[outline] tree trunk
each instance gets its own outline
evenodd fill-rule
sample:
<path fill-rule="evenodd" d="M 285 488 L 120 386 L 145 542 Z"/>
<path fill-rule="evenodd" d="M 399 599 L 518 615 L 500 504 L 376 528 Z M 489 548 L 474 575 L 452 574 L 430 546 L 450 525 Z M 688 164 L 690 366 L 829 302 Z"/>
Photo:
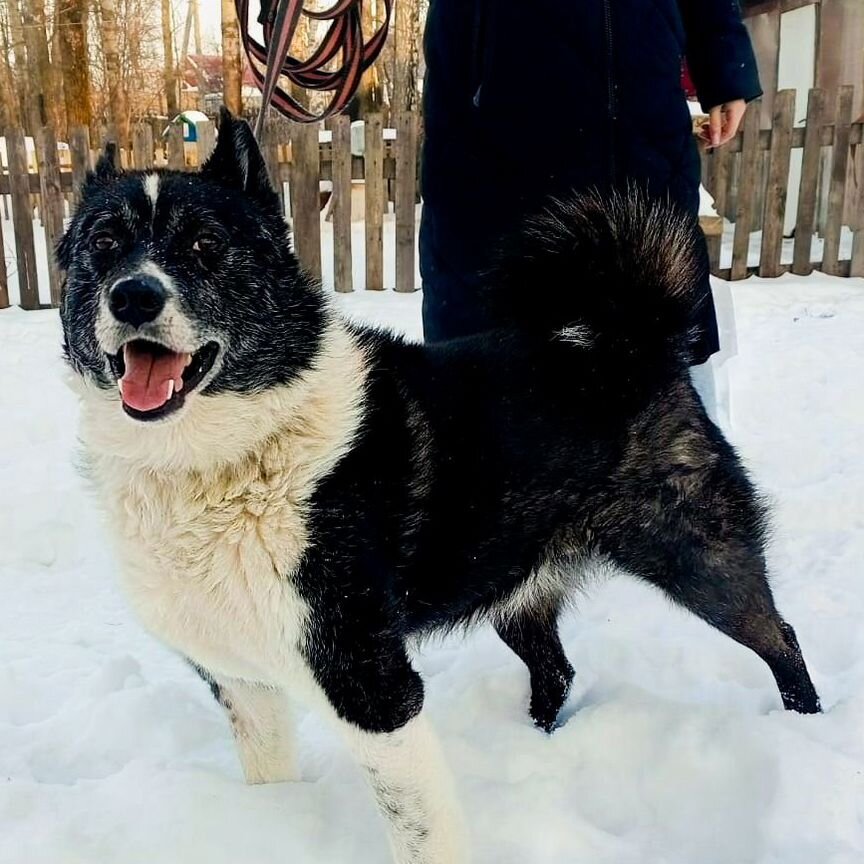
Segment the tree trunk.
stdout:
<path fill-rule="evenodd" d="M 68 126 L 86 126 L 94 133 L 91 101 L 89 63 L 86 32 L 87 28 L 88 4 L 87 0 L 57 0 L 57 22 L 61 52 L 61 62 L 64 84 L 64 97 Z"/>
<path fill-rule="evenodd" d="M 19 114 L 19 102 L 16 92 L 15 83 L 10 60 L 10 47 L 7 35 L 7 30 L 4 26 L 2 30 L 2 58 L 0 58 L 0 124 L 2 129 L 17 127 L 20 121 Z"/>
<path fill-rule="evenodd" d="M 229 111 L 236 116 L 240 116 L 243 110 L 242 99 L 242 68 L 241 47 L 239 31 L 239 24 L 233 0 L 221 0 L 222 23 L 223 83 L 224 102 Z"/>
<path fill-rule="evenodd" d="M 359 117 L 364 118 L 373 113 L 383 111 L 383 96 L 377 64 L 366 71 L 361 80 L 356 99 Z M 362 5 L 362 22 L 364 35 L 367 40 L 376 28 L 377 18 L 377 3 L 373 3 L 373 0 L 367 0 Z"/>
<path fill-rule="evenodd" d="M 166 106 L 169 121 L 174 119 L 179 112 L 179 99 L 177 89 L 177 80 L 174 56 L 173 35 L 170 0 L 161 0 L 161 19 L 164 65 L 164 83 Z"/>
<path fill-rule="evenodd" d="M 51 108 L 55 95 L 52 85 L 52 79 L 45 14 L 44 0 L 22 0 L 22 16 L 28 59 L 28 75 L 30 80 L 31 106 L 31 123 L 35 134 L 41 127 L 55 120 Z"/>
<path fill-rule="evenodd" d="M 9 33 L 14 63 L 14 84 L 17 97 L 17 111 L 19 120 L 28 133 L 33 133 L 32 123 L 34 115 L 30 81 L 27 66 L 27 56 L 23 25 L 19 0 L 7 0 L 7 4 L 9 19 Z"/>
<path fill-rule="evenodd" d="M 123 86 L 118 36 L 115 0 L 99 0 L 102 21 L 101 38 L 105 64 L 105 71 L 108 97 L 107 114 L 109 125 L 114 127 L 114 132 L 118 137 L 121 147 L 128 149 L 130 145 L 126 94 Z"/>

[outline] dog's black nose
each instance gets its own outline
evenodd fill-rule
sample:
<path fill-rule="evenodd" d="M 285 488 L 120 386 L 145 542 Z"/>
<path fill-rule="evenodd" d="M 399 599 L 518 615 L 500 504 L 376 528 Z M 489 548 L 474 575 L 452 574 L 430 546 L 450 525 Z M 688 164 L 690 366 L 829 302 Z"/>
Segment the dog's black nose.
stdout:
<path fill-rule="evenodd" d="M 111 312 L 118 321 L 137 327 L 156 319 L 165 306 L 167 293 L 159 280 L 145 274 L 141 274 L 134 277 L 121 280 L 112 287 L 109 296 L 109 307 Z"/>

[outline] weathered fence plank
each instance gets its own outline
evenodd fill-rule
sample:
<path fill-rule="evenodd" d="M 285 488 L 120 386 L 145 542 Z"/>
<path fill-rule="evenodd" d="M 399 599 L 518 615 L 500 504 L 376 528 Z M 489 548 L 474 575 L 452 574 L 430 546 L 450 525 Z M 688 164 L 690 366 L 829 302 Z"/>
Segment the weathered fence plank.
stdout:
<path fill-rule="evenodd" d="M 731 268 L 731 276 L 733 280 L 746 278 L 747 274 L 750 234 L 754 221 L 754 212 L 759 172 L 761 160 L 758 142 L 760 126 L 761 105 L 757 102 L 751 105 L 744 118 L 743 139 L 739 177 L 735 228 L 733 242 L 733 258 Z"/>
<path fill-rule="evenodd" d="M 0 254 L 0 309 L 8 308 L 10 304 L 8 288 L 8 279 L 5 254 Z M 0 249 L 5 250 L 5 240 L 3 235 L 2 218 L 0 218 Z"/>
<path fill-rule="evenodd" d="M 821 137 L 821 128 L 825 118 L 825 92 L 819 89 L 810 90 L 808 106 L 807 118 L 795 234 L 792 270 L 796 275 L 809 275 L 814 269 L 811 259 L 814 229 L 822 142 Z"/>
<path fill-rule="evenodd" d="M 73 202 L 77 204 L 80 199 L 80 191 L 88 173 L 92 168 L 89 133 L 88 127 L 78 126 L 69 130 L 69 141 L 71 157 Z"/>
<path fill-rule="evenodd" d="M 384 290 L 383 262 L 383 232 L 384 186 L 383 163 L 384 159 L 383 134 L 383 123 L 381 114 L 372 114 L 365 120 L 365 225 L 366 249 L 366 290 Z"/>
<path fill-rule="evenodd" d="M 281 176 L 279 161 L 279 149 L 281 141 L 287 134 L 287 124 L 283 121 L 272 117 L 265 122 L 263 139 L 261 143 L 261 150 L 267 169 L 268 175 L 279 198 L 283 214 L 285 213 L 284 191 Z"/>
<path fill-rule="evenodd" d="M 771 147 L 769 156 L 767 184 L 763 220 L 763 231 L 759 275 L 767 278 L 779 276 L 783 271 L 781 258 L 790 169 L 796 90 L 783 90 L 776 94 L 773 114 Z"/>
<path fill-rule="evenodd" d="M 133 139 L 133 162 L 136 169 L 141 170 L 147 170 L 154 166 L 154 144 L 152 126 L 145 124 L 140 124 L 134 128 Z"/>
<path fill-rule="evenodd" d="M 725 213 L 728 193 L 729 179 L 729 165 L 730 159 L 728 147 L 713 149 L 707 157 L 707 188 L 714 199 L 716 212 L 722 219 Z M 722 236 L 707 238 L 710 267 L 713 274 L 719 272 L 722 246 Z"/>
<path fill-rule="evenodd" d="M 332 119 L 332 181 L 333 187 L 332 204 L 334 275 L 334 287 L 337 292 L 346 293 L 353 291 L 352 220 L 352 162 L 350 136 L 350 118 L 346 116 L 339 116 Z"/>
<path fill-rule="evenodd" d="M 293 235 L 295 251 L 304 269 L 317 279 L 321 279 L 320 201 L 319 176 L 318 124 L 291 124 L 290 130 L 292 155 L 290 178 L 290 189 Z"/>
<path fill-rule="evenodd" d="M 408 111 L 398 114 L 397 127 L 395 213 L 395 241 L 396 245 L 395 276 L 395 290 L 399 292 L 412 292 L 416 290 L 415 281 L 416 187 L 416 157 L 417 115 Z"/>
<path fill-rule="evenodd" d="M 33 226 L 33 216 L 25 141 L 22 130 L 18 128 L 6 130 L 6 142 L 11 193 L 12 214 L 16 245 L 17 273 L 19 289 L 20 304 L 23 309 L 31 310 L 40 308 Z"/>
<path fill-rule="evenodd" d="M 185 149 L 183 137 L 183 124 L 179 123 L 173 123 L 168 127 L 167 142 L 167 164 L 170 169 L 177 170 L 186 170 Z"/>
<path fill-rule="evenodd" d="M 832 164 L 828 202 L 827 217 L 825 225 L 822 270 L 830 275 L 840 275 L 841 271 L 839 259 L 840 245 L 845 207 L 848 171 L 852 114 L 855 92 L 852 86 L 844 86 L 839 88 L 836 101 L 835 134 L 832 157 Z"/>
<path fill-rule="evenodd" d="M 197 143 L 197 164 L 199 167 L 204 164 L 214 150 L 216 142 L 216 128 L 214 123 L 210 121 L 203 121 L 196 123 Z"/>
<path fill-rule="evenodd" d="M 60 306 L 61 284 L 61 276 L 54 252 L 56 244 L 63 232 L 64 211 L 65 205 L 61 183 L 56 136 L 53 128 L 45 126 L 38 133 L 36 153 L 41 189 L 41 209 L 46 241 L 51 305 L 55 307 Z"/>

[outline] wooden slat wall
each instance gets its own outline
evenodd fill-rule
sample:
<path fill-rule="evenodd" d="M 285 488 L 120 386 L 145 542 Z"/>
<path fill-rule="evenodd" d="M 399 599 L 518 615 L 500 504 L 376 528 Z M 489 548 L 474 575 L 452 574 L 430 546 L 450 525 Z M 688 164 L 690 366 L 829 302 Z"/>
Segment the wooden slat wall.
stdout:
<path fill-rule="evenodd" d="M 757 272 L 766 278 L 787 272 L 808 273 L 815 267 L 832 274 L 864 276 L 864 220 L 849 216 L 864 211 L 864 124 L 854 121 L 854 98 L 849 87 L 835 94 L 813 90 L 807 107 L 808 127 L 794 129 L 795 95 L 791 90 L 777 94 L 769 128 L 759 130 L 759 107 L 752 108 L 742 133 L 728 146 L 704 156 L 704 181 L 715 198 L 717 209 L 735 220 L 731 268 L 721 270 L 721 237 L 708 238 L 712 272 L 737 280 Z M 416 265 L 417 115 L 405 113 L 396 116 L 397 139 L 384 141 L 381 117 L 372 117 L 365 130 L 365 154 L 351 155 L 350 122 L 343 117 L 332 123 L 333 141 L 319 144 L 317 127 L 280 125 L 265 151 L 269 167 L 280 187 L 289 180 L 295 245 L 304 268 L 318 279 L 321 273 L 321 179 L 332 180 L 333 266 L 334 286 L 339 292 L 353 291 L 352 192 L 365 192 L 365 237 L 366 287 L 372 290 L 391 288 L 404 292 L 417 290 Z M 16 162 L 11 173 L 0 173 L 0 193 L 13 201 L 13 217 L 20 222 L 17 270 L 21 279 L 23 306 L 39 308 L 32 221 L 34 206 L 45 227 L 47 243 L 52 246 L 61 230 L 66 196 L 75 195 L 93 159 L 86 130 L 77 128 L 70 133 L 71 169 L 64 159 L 62 171 L 51 155 L 57 153 L 47 140 L 37 144 L 37 173 L 29 173 Z M 797 147 L 805 150 L 792 266 L 783 262 L 783 233 L 791 151 Z M 122 164 L 144 169 L 166 163 L 160 146 L 155 154 L 152 127 L 143 124 L 133 131 L 132 153 L 122 153 Z M 810 262 L 816 223 L 817 191 L 822 184 L 827 202 L 823 261 Z M 395 221 L 395 284 L 385 284 L 383 221 Z M 215 131 L 211 123 L 199 124 L 198 147 L 182 159 L 200 165 L 215 144 Z M 42 294 L 58 304 L 62 277 L 53 266 Z M 759 266 L 749 266 L 747 257 L 754 230 L 763 227 Z M 168 150 L 173 164 L 180 164 L 181 127 L 174 128 Z M 386 214 L 385 180 L 390 182 L 395 204 L 395 217 Z M 0 261 L 0 308 L 10 300 Z M 9 132 L 14 162 L 18 131 Z M 737 179 L 736 201 L 731 199 L 733 177 Z M 851 261 L 847 238 L 852 234 Z"/>

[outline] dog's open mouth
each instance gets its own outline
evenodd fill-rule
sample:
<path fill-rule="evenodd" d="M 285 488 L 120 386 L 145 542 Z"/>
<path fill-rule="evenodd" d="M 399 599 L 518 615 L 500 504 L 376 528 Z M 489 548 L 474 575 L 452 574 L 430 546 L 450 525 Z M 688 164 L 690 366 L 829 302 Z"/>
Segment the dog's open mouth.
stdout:
<path fill-rule="evenodd" d="M 147 421 L 163 418 L 181 407 L 187 397 L 203 380 L 212 367 L 219 353 L 219 345 L 211 341 L 193 354 L 176 352 L 160 344 L 144 340 L 135 340 L 125 344 L 117 354 L 108 356 L 114 372 L 117 376 L 123 407 L 127 414 L 135 419 Z"/>

